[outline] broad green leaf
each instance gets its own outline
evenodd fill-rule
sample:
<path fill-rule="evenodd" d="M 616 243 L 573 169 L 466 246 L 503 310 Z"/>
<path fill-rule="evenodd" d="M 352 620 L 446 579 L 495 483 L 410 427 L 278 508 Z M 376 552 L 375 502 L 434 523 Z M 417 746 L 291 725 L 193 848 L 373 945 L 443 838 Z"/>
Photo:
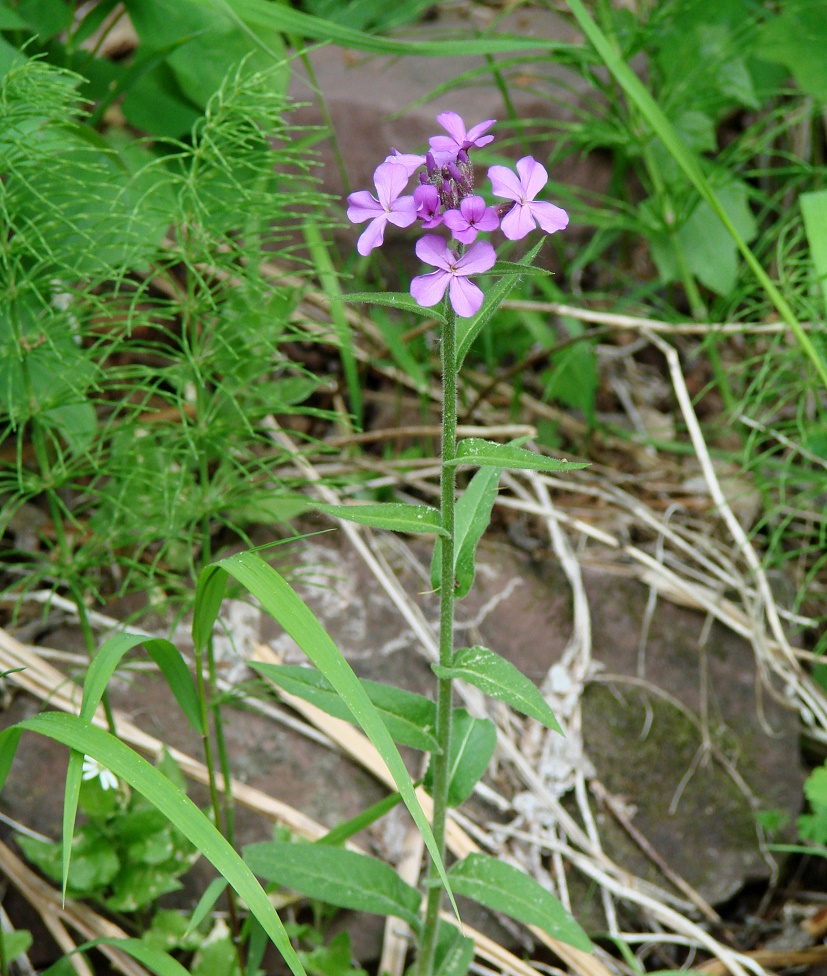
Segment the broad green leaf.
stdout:
<path fill-rule="evenodd" d="M 27 951 L 32 945 L 32 934 L 27 930 L 19 930 L 11 932 L 7 931 L 0 932 L 0 939 L 3 943 L 4 957 L 7 963 L 10 962 Z"/>
<path fill-rule="evenodd" d="M 827 189 L 813 192 L 802 194 L 799 199 L 812 261 L 815 270 L 816 278 L 824 300 L 825 310 L 827 310 Z"/>
<path fill-rule="evenodd" d="M 485 468 L 477 471 L 456 505 L 455 518 L 454 569 L 456 579 L 455 598 L 460 599 L 468 595 L 473 585 L 475 574 L 475 559 L 477 546 L 489 524 L 492 510 L 497 494 L 501 468 Z M 433 556 L 431 573 L 433 588 L 438 589 L 440 585 L 442 544 L 437 538 Z"/>
<path fill-rule="evenodd" d="M 456 892 L 492 909 L 500 911 L 525 924 L 537 926 L 556 939 L 586 952 L 592 951 L 592 945 L 585 932 L 563 907 L 559 900 L 526 873 L 498 859 L 476 852 L 468 855 L 451 868 L 450 877 Z"/>
<path fill-rule="evenodd" d="M 787 67 L 803 91 L 823 102 L 827 100 L 827 64 L 823 54 L 827 46 L 827 8 L 822 0 L 786 0 L 779 8 L 780 14 L 767 22 L 758 40 L 755 53 L 760 57 Z"/>
<path fill-rule="evenodd" d="M 136 912 L 162 896 L 182 889 L 183 885 L 177 878 L 175 874 L 160 867 L 149 865 L 133 864 L 128 866 L 118 878 L 114 893 L 103 902 L 110 911 L 120 913 Z"/>
<path fill-rule="evenodd" d="M 443 667 L 433 663 L 432 668 L 440 679 L 461 679 L 478 688 L 487 695 L 502 700 L 521 713 L 536 719 L 554 731 L 563 733 L 550 707 L 536 686 L 516 666 L 493 651 L 481 646 L 459 649 L 455 654 L 450 667 Z"/>
<path fill-rule="evenodd" d="M 470 796 L 475 786 L 484 773 L 493 755 L 496 745 L 497 737 L 496 728 L 490 720 L 475 718 L 462 708 L 456 708 L 452 714 L 451 755 L 449 770 L 448 805 L 457 808 Z M 424 780 L 424 786 L 430 792 L 433 781 L 433 757 Z"/>
<path fill-rule="evenodd" d="M 93 757 L 139 792 L 173 823 L 227 880 L 267 932 L 295 976 L 307 976 L 292 946 L 281 922 L 266 894 L 250 870 L 220 832 L 194 803 L 148 762 L 112 735 L 91 725 L 77 716 L 47 712 L 27 719 L 6 731 L 34 731 L 61 742 L 77 752 Z"/>
<path fill-rule="evenodd" d="M 206 647 L 212 635 L 213 629 L 221 607 L 226 587 L 226 574 L 216 566 L 211 565 L 203 568 L 199 574 L 196 590 L 193 615 L 192 632 L 193 642 L 197 650 L 201 651 Z"/>
<path fill-rule="evenodd" d="M 381 503 L 334 505 L 311 502 L 311 507 L 342 519 L 373 527 L 399 532 L 447 535 L 441 526 L 440 511 L 429 506 L 398 503 Z"/>
<path fill-rule="evenodd" d="M 473 317 L 458 319 L 456 330 L 456 365 L 458 371 L 477 336 L 499 308 L 502 303 L 521 278 L 521 274 L 511 273 L 504 276 L 487 290 L 482 307 Z M 544 242 L 542 238 L 519 262 L 528 271 Z"/>
<path fill-rule="evenodd" d="M 220 561 L 218 565 L 249 589 L 262 605 L 281 625 L 334 687 L 384 760 L 409 811 L 420 832 L 437 868 L 455 913 L 457 909 L 448 882 L 446 872 L 429 823 L 416 796 L 410 776 L 388 731 L 354 672 L 310 609 L 280 575 L 254 552 L 244 552 Z"/>
<path fill-rule="evenodd" d="M 589 465 L 585 462 L 575 462 L 547 457 L 525 449 L 511 445 L 498 443 L 477 438 L 470 438 L 459 442 L 455 459 L 446 463 L 452 466 L 466 465 L 473 466 L 487 466 L 501 468 L 554 471 L 583 469 Z"/>
<path fill-rule="evenodd" d="M 431 752 L 440 750 L 434 735 L 436 710 L 434 702 L 423 696 L 395 687 L 375 682 L 361 680 L 362 687 L 395 741 L 419 750 Z M 288 692 L 313 704 L 334 717 L 356 724 L 356 719 L 341 697 L 321 672 L 315 669 L 290 665 L 279 665 L 250 661 L 249 666 Z"/>
<path fill-rule="evenodd" d="M 473 959 L 475 951 L 475 944 L 472 939 L 464 935 L 454 926 L 440 919 L 438 942 L 435 955 L 435 976 L 465 976 Z"/>
<path fill-rule="evenodd" d="M 421 315 L 430 318 L 434 318 L 438 321 L 444 323 L 446 318 L 437 308 L 420 306 L 408 293 L 382 292 L 358 292 L 342 296 L 342 300 L 351 303 L 375 304 Z"/>
<path fill-rule="evenodd" d="M 827 387 L 827 363 L 798 321 L 791 307 L 773 282 L 740 234 L 716 195 L 705 175 L 697 156 L 683 143 L 670 122 L 637 75 L 631 70 L 588 11 L 582 0 L 567 0 L 568 6 L 584 33 L 627 96 L 661 140 L 704 200 L 709 204 L 735 241 L 737 246 L 750 268 L 783 319 L 791 328 L 800 346 L 813 364 L 823 384 Z"/>
<path fill-rule="evenodd" d="M 419 926 L 420 893 L 402 880 L 392 868 L 375 858 L 332 846 L 272 841 L 247 846 L 242 850 L 245 861 L 257 875 L 271 882 L 276 882 L 308 896 L 343 908 L 401 918 L 415 928 Z"/>

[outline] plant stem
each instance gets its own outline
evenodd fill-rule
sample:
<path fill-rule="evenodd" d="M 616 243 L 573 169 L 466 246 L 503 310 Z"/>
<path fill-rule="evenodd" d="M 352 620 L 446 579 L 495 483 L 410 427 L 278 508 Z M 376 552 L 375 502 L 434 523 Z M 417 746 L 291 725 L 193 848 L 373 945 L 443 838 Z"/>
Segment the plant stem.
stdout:
<path fill-rule="evenodd" d="M 441 540 L 439 664 L 447 668 L 452 664 L 453 648 L 455 573 L 454 569 L 455 501 L 456 468 L 452 463 L 456 456 L 457 403 L 456 398 L 456 315 L 446 299 L 446 321 L 443 327 L 441 349 L 443 404 L 441 458 L 441 524 L 446 533 Z M 438 679 L 437 712 L 435 736 L 441 751 L 433 756 L 433 815 L 432 828 L 440 858 L 444 858 L 450 759 L 452 707 L 452 680 Z M 428 896 L 417 965 L 417 976 L 430 976 L 433 969 L 440 909 L 442 902 L 442 888 L 434 861 L 430 863 Z"/>

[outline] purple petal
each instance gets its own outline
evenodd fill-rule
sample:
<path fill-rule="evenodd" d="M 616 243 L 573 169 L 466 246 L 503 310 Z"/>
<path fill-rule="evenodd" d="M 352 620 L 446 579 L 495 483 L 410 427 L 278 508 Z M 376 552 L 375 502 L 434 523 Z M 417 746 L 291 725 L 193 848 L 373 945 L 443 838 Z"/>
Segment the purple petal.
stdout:
<path fill-rule="evenodd" d="M 459 258 L 454 267 L 457 274 L 465 276 L 484 272 L 490 269 L 496 261 L 496 251 L 488 241 L 479 241 L 469 248 L 467 252 Z"/>
<path fill-rule="evenodd" d="M 462 231 L 467 230 L 469 226 L 469 222 L 465 215 L 460 210 L 453 209 L 446 211 L 443 215 L 443 222 L 453 231 Z"/>
<path fill-rule="evenodd" d="M 534 199 L 548 181 L 548 174 L 545 168 L 531 156 L 527 156 L 520 159 L 515 165 L 525 191 L 525 198 L 530 201 Z"/>
<path fill-rule="evenodd" d="M 489 167 L 488 176 L 492 184 L 492 190 L 495 196 L 502 197 L 513 200 L 522 200 L 524 189 L 518 178 L 511 170 L 504 166 L 497 165 Z"/>
<path fill-rule="evenodd" d="M 430 139 L 431 147 L 431 154 L 434 160 L 436 168 L 439 169 L 456 160 L 458 151 L 458 147 L 452 138 L 445 136 L 437 136 Z"/>
<path fill-rule="evenodd" d="M 447 286 L 453 275 L 441 269 L 424 275 L 415 277 L 411 280 L 410 292 L 419 305 L 427 307 L 435 305 L 443 298 Z"/>
<path fill-rule="evenodd" d="M 497 208 L 493 207 L 486 207 L 483 216 L 475 222 L 478 230 L 486 232 L 494 230 L 499 226 L 500 221 Z"/>
<path fill-rule="evenodd" d="M 379 246 L 383 243 L 384 235 L 384 229 L 387 223 L 387 215 L 384 213 L 372 220 L 360 237 L 357 243 L 357 250 L 360 255 L 366 256 L 375 248 Z"/>
<path fill-rule="evenodd" d="M 404 167 L 396 163 L 385 162 L 378 166 L 373 175 L 379 201 L 385 209 L 389 209 L 394 200 L 398 197 L 407 185 L 408 177 Z"/>
<path fill-rule="evenodd" d="M 467 133 L 465 140 L 472 145 L 481 147 L 493 141 L 494 137 L 493 134 L 484 138 L 480 138 L 490 128 L 495 124 L 496 120 L 486 120 L 473 127 Z"/>
<path fill-rule="evenodd" d="M 457 148 L 460 148 L 467 137 L 465 123 L 457 113 L 451 112 L 440 113 L 435 120 L 448 132 Z M 444 137 L 438 136 L 434 139 L 443 139 Z M 433 146 L 433 139 L 430 141 Z"/>
<path fill-rule="evenodd" d="M 456 261 L 456 257 L 448 247 L 444 239 L 437 235 L 426 235 L 418 240 L 415 246 L 416 255 L 425 263 L 448 272 Z"/>
<path fill-rule="evenodd" d="M 460 211 L 469 223 L 477 223 L 482 217 L 485 211 L 486 206 L 483 198 L 479 196 L 470 196 L 464 198 L 460 203 Z"/>
<path fill-rule="evenodd" d="M 388 220 L 396 226 L 403 227 L 409 226 L 415 222 L 417 218 L 417 207 L 416 202 L 413 196 L 399 197 L 392 202 Z"/>
<path fill-rule="evenodd" d="M 480 309 L 484 298 L 483 292 L 474 284 L 462 277 L 452 276 L 450 282 L 449 298 L 453 307 L 459 317 L 471 317 Z"/>
<path fill-rule="evenodd" d="M 358 191 L 349 195 L 347 199 L 348 204 L 347 215 L 348 219 L 354 223 L 360 223 L 373 218 L 385 210 L 374 197 L 367 191 Z"/>
<path fill-rule="evenodd" d="M 528 205 L 532 214 L 542 230 L 549 234 L 565 229 L 569 222 L 569 217 L 565 210 L 549 203 L 540 201 L 533 201 Z"/>
<path fill-rule="evenodd" d="M 394 148 L 384 162 L 388 162 L 405 167 L 406 176 L 410 178 L 416 170 L 425 164 L 425 155 L 409 154 L 400 153 Z"/>
<path fill-rule="evenodd" d="M 522 239 L 535 229 L 535 222 L 529 205 L 524 205 L 517 203 L 503 218 L 501 224 L 501 230 L 506 237 L 511 240 Z"/>

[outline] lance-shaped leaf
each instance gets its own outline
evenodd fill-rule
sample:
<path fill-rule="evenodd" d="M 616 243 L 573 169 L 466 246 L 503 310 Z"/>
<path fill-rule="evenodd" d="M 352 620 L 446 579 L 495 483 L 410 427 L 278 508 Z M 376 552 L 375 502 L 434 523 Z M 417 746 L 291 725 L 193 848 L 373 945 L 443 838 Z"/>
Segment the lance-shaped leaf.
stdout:
<path fill-rule="evenodd" d="M 452 466 L 468 465 L 530 470 L 549 471 L 575 470 L 589 466 L 587 462 L 570 462 L 564 459 L 551 458 L 517 446 L 498 443 L 478 438 L 469 438 L 459 442 L 455 459 L 445 463 Z"/>
<path fill-rule="evenodd" d="M 490 720 L 474 718 L 464 709 L 456 708 L 452 714 L 451 757 L 449 766 L 448 805 L 452 807 L 460 806 L 470 795 L 476 784 L 484 773 L 493 755 L 497 739 L 496 728 Z M 433 758 L 425 775 L 423 786 L 430 792 L 433 782 Z"/>
<path fill-rule="evenodd" d="M 455 892 L 495 910 L 500 911 L 521 922 L 539 927 L 554 938 L 589 953 L 592 949 L 591 942 L 584 931 L 565 909 L 557 898 L 526 873 L 496 858 L 475 851 L 453 866 L 449 874 Z"/>
<path fill-rule="evenodd" d="M 275 618 L 334 687 L 384 760 L 436 866 L 440 879 L 445 886 L 454 914 L 458 914 L 442 859 L 429 823 L 419 802 L 409 773 L 386 727 L 349 664 L 310 609 L 280 575 L 254 552 L 244 552 L 220 561 L 219 565 L 250 590 L 267 612 Z"/>
<path fill-rule="evenodd" d="M 313 502 L 310 506 L 330 515 L 360 524 L 392 531 L 411 533 L 448 535 L 442 528 L 439 511 L 429 506 L 398 503 L 379 503 L 336 505 Z"/>
<path fill-rule="evenodd" d="M 227 880 L 258 920 L 280 952 L 295 976 L 306 976 L 304 969 L 270 900 L 249 868 L 220 832 L 187 796 L 165 776 L 142 757 L 116 738 L 77 716 L 47 712 L 22 721 L 0 735 L 0 755 L 17 742 L 8 733 L 14 733 L 18 739 L 20 731 L 29 730 L 43 734 L 97 760 L 139 792 L 167 817 Z"/>
<path fill-rule="evenodd" d="M 502 700 L 521 713 L 536 719 L 551 729 L 563 733 L 550 707 L 537 687 L 514 664 L 487 648 L 479 646 L 457 650 L 448 668 L 433 663 L 432 668 L 440 679 L 461 679 L 475 686 L 489 696 Z"/>
<path fill-rule="evenodd" d="M 410 294 L 404 293 L 380 292 L 362 292 L 353 293 L 343 296 L 343 300 L 352 303 L 372 304 L 394 308 L 406 312 L 412 312 L 425 317 L 435 319 L 440 322 L 445 323 L 445 315 L 440 311 L 431 307 L 424 307 L 414 300 Z"/>
<path fill-rule="evenodd" d="M 475 575 L 475 559 L 477 546 L 490 522 L 491 512 L 497 495 L 499 478 L 502 469 L 487 468 L 477 471 L 460 498 L 455 508 L 455 532 L 454 567 L 456 582 L 455 599 L 463 598 L 471 591 Z M 431 571 L 432 583 L 435 589 L 440 587 L 441 558 L 441 544 L 438 538 L 435 545 Z"/>
<path fill-rule="evenodd" d="M 333 846 L 273 841 L 245 846 L 243 850 L 244 860 L 257 875 L 268 881 L 276 882 L 308 896 L 342 908 L 401 918 L 417 929 L 419 923 L 420 893 L 402 880 L 390 866 L 375 858 Z"/>
<path fill-rule="evenodd" d="M 436 717 L 436 704 L 426 697 L 381 683 L 361 680 L 361 684 L 394 740 L 404 745 L 427 752 L 438 751 L 438 744 L 434 736 Z M 356 719 L 341 697 L 321 672 L 315 669 L 292 665 L 279 665 L 254 661 L 249 661 L 250 667 L 289 693 L 313 704 L 332 716 L 356 724 Z"/>

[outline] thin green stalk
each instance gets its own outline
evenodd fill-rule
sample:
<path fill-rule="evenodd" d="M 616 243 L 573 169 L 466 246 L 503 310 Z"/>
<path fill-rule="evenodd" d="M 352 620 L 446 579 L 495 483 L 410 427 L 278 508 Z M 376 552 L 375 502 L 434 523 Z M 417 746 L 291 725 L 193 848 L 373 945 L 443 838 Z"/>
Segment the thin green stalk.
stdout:
<path fill-rule="evenodd" d="M 454 565 L 455 533 L 455 499 L 456 469 L 450 462 L 456 458 L 457 403 L 456 392 L 456 314 L 446 299 L 446 319 L 442 332 L 441 352 L 443 403 L 441 461 L 441 521 L 446 534 L 441 541 L 439 664 L 447 668 L 452 664 L 453 644 L 455 576 Z M 435 736 L 441 751 L 433 757 L 433 782 L 432 787 L 433 809 L 432 828 L 440 858 L 444 858 L 451 741 L 452 697 L 452 679 L 439 679 Z M 432 860 L 430 867 L 428 896 L 417 965 L 418 976 L 430 976 L 433 969 L 440 909 L 442 904 L 442 888 L 436 867 Z"/>

